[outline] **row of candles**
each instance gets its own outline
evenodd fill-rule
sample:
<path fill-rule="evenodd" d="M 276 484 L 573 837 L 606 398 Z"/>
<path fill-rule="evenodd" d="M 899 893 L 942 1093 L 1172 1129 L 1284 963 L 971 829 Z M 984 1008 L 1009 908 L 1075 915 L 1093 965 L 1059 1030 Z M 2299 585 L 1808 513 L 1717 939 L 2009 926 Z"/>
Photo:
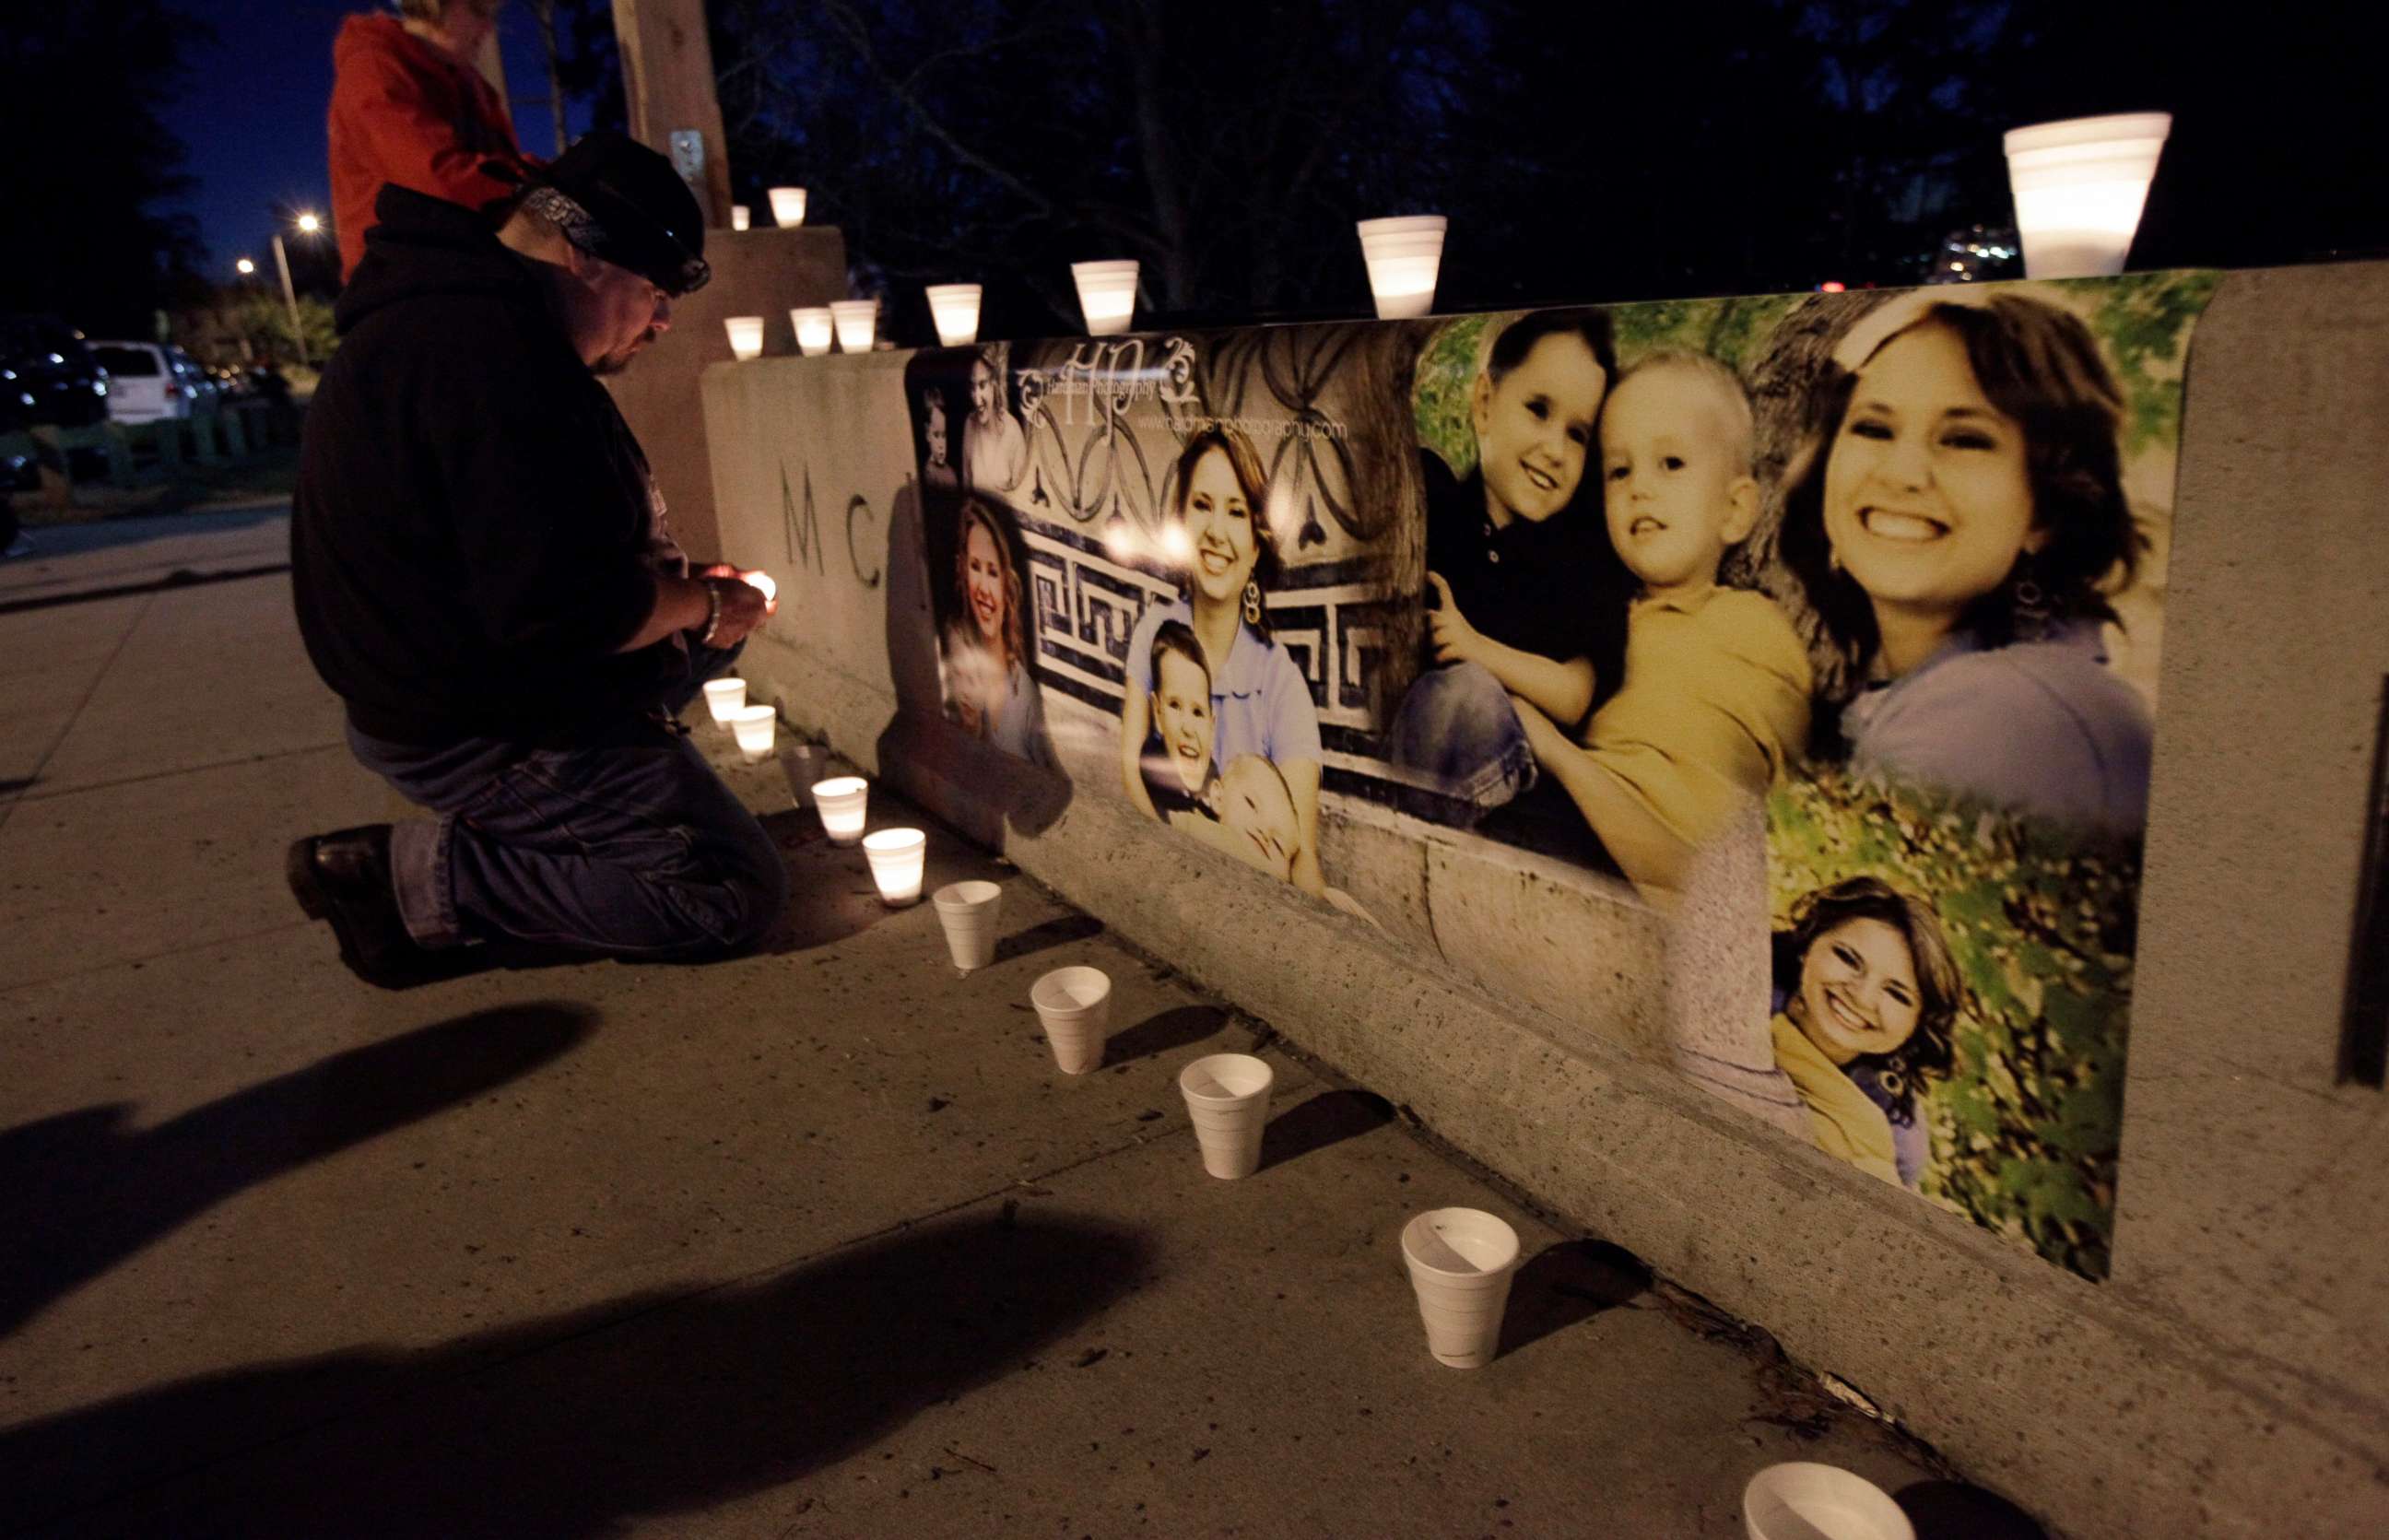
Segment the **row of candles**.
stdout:
<path fill-rule="evenodd" d="M 2045 123 L 2012 130 L 2004 137 L 2027 277 L 2049 278 L 2102 275 L 2122 272 L 2170 125 L 2169 113 L 2133 113 Z M 1379 319 L 1406 319 L 1427 315 L 1432 309 L 1448 224 L 1446 216 L 1428 214 L 1359 221 L 1357 229 Z M 1126 333 L 1134 323 L 1139 261 L 1126 259 L 1071 264 L 1087 333 L 1092 337 Z M 863 351 L 875 346 L 877 300 L 859 299 L 790 311 L 799 350 L 810 357 L 833 350 Z M 981 293 L 977 283 L 929 285 L 926 291 L 941 346 L 962 346 L 977 341 Z M 761 354 L 765 321 L 758 315 L 725 319 L 734 355 L 744 361 Z M 805 196 L 800 187 L 771 190 L 774 216 L 784 227 L 802 222 Z"/>
<path fill-rule="evenodd" d="M 1447 1367 L 1470 1370 L 1499 1356 L 1507 1302 L 1523 1256 L 1520 1236 L 1505 1219 L 1485 1210 L 1449 1205 L 1413 1215 L 1400 1230 L 1399 1246 L 1431 1355 Z M 1771 1465 L 1752 1477 L 1744 1490 L 1745 1528 L 1761 1540 L 1819 1535 L 1829 1540 L 1916 1540 L 1914 1530 L 1888 1494 L 1854 1472 L 1814 1461 Z M 1231 1181 L 1252 1177 L 1260 1169 L 1275 1075 L 1271 1064 L 1252 1053 L 1208 1053 L 1183 1066 L 1176 1076 L 1207 1173 Z M 922 829 L 898 826 L 866 833 L 869 782 L 849 774 L 815 782 L 809 787 L 826 836 L 841 847 L 861 844 L 881 900 L 891 909 L 918 903 L 925 882 L 926 837 Z M 1112 981 L 1100 968 L 1080 964 L 1054 969 L 1036 980 L 1029 996 L 1061 1071 L 1082 1075 L 1102 1066 L 1111 1015 Z M 934 901 L 954 966 L 968 974 L 994 961 L 1001 886 L 988 881 L 963 881 L 939 889 Z M 733 678 L 709 681 L 705 690 L 716 722 L 733 729 L 745 757 L 757 761 L 772 753 L 777 711 L 770 705 L 746 703 L 744 681 Z"/>
<path fill-rule="evenodd" d="M 1358 222 L 1379 318 L 1393 319 L 1425 315 L 1431 307 L 1448 220 L 1437 214 Z M 1130 331 L 1134 316 L 1141 263 L 1133 259 L 1074 262 L 1071 269 L 1089 336 L 1115 335 Z M 799 350 L 804 355 L 869 351 L 876 342 L 877 300 L 857 299 L 792 309 L 789 313 Z M 983 286 L 973 282 L 926 286 L 926 294 L 941 347 L 976 343 Z M 766 318 L 749 315 L 723 320 L 734 356 L 743 362 L 761 355 Z"/>
<path fill-rule="evenodd" d="M 904 907 L 919 899 L 926 863 L 926 835 L 918 829 L 890 829 L 864 834 L 869 783 L 860 776 L 834 777 L 813 784 L 811 789 L 825 831 L 834 843 L 843 846 L 862 843 L 881 897 L 891 907 Z M 772 756 L 775 745 L 777 712 L 773 705 L 747 700 L 747 681 L 735 676 L 709 681 L 703 687 L 709 711 L 717 725 L 731 730 L 744 759 L 753 764 Z"/>

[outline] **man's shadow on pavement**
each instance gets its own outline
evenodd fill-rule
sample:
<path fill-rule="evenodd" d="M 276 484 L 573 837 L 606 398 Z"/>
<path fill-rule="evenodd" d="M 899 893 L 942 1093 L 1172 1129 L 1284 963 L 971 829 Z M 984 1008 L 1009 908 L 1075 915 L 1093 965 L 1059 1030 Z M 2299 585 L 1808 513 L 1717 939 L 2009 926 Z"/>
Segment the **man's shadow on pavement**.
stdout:
<path fill-rule="evenodd" d="M 583 1006 L 550 1002 L 481 1011 L 341 1053 L 194 1109 L 152 1128 L 132 1128 L 134 1108 L 123 1103 L 89 1106 L 0 1132 L 0 1335 L 14 1330 L 48 1305 L 149 1243 L 247 1188 L 474 1098 L 556 1059 L 588 1037 L 596 1014 Z"/>
<path fill-rule="evenodd" d="M 0 1432 L 0 1510 L 19 1522 L 105 1533 L 606 1535 L 639 1517 L 687 1514 L 790 1482 L 870 1445 L 923 1410 L 1008 1373 L 1062 1376 L 1042 1396 L 1067 1395 L 1074 1361 L 1053 1351 L 1133 1287 L 1153 1260 L 1150 1244 L 1111 1224 L 1004 1212 L 918 1227 L 767 1278 L 679 1297 L 644 1293 L 424 1349 L 371 1348 L 198 1377 Z M 975 1462 L 965 1449 L 934 1474 L 963 1476 Z"/>

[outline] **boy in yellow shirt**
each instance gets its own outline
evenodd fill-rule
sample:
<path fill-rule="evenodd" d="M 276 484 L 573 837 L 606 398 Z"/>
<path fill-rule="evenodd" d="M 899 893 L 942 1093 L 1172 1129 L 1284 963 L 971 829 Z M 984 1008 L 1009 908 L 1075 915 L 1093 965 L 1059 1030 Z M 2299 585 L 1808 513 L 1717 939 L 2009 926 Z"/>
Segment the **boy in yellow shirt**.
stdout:
<path fill-rule="evenodd" d="M 1564 785 L 1614 860 L 1649 898 L 1667 904 L 1680 892 L 1693 853 L 1750 799 L 1763 795 L 1806 737 L 1812 675 L 1806 654 L 1788 620 L 1766 595 L 1717 586 L 1717 569 L 1726 551 L 1748 536 L 1758 514 L 1760 492 L 1752 473 L 1752 411 L 1739 377 L 1713 357 L 1670 349 L 1642 360 L 1623 376 L 1604 405 L 1599 426 L 1604 514 L 1612 545 L 1642 586 L 1629 609 L 1623 684 L 1589 721 L 1579 745 L 1526 701 L 1515 703 L 1538 761 Z"/>

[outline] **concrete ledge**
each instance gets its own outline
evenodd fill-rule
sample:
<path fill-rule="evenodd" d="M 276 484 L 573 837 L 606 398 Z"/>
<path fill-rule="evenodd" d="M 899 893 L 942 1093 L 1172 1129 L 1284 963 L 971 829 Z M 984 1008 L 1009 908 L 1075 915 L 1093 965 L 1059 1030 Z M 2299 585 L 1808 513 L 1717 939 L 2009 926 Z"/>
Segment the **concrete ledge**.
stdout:
<path fill-rule="evenodd" d="M 2296 1378 L 2233 1355 L 2203 1333 L 2140 1319 L 2128 1293 L 2075 1279 L 1814 1150 L 1795 1147 L 1664 1068 L 1562 1016 L 1520 1012 L 1452 970 L 1211 853 L 1191 847 L 1166 884 L 1154 882 L 1149 829 L 1123 802 L 1081 795 L 1038 834 L 990 811 L 1030 801 L 1043 777 L 1014 758 L 881 757 L 880 745 L 900 741 L 893 703 L 819 655 L 767 637 L 746 671 L 784 702 L 792 720 L 993 846 L 1029 873 L 1363 1084 L 1409 1107 L 1436 1133 L 1593 1233 L 1629 1247 L 1664 1275 L 1769 1328 L 1796 1358 L 1846 1379 L 1982 1481 L 2084 1533 L 2268 1534 L 2279 1493 L 2294 1489 L 2308 1533 L 2357 1533 L 2385 1511 L 2377 1469 Z M 1454 883 L 1499 890 L 1501 874 L 1485 872 Z M 2176 1461 L 2209 1471 L 2204 1483 L 2184 1483 Z"/>
<path fill-rule="evenodd" d="M 1777 1335 L 1796 1357 L 1847 1380 L 1984 1482 L 2080 1534 L 2361 1534 L 2389 1528 L 2389 1278 L 2377 1240 L 2389 1217 L 2389 1101 L 2333 1078 L 2372 738 L 2388 657 L 2389 265 L 2229 275 L 2193 341 L 2173 540 L 2113 1279 L 2089 1284 L 1795 1141 L 1673 1073 L 1653 1051 L 1659 1024 L 1763 1020 L 1767 986 L 1764 852 L 1751 829 L 1708 850 L 1672 926 L 1578 873 L 1502 849 L 1497 861 L 1373 807 L 1335 805 L 1322 839 L 1378 932 L 1190 846 L 1162 846 L 1119 796 L 1100 744 L 1061 744 L 1067 781 L 980 748 L 940 721 L 899 354 L 716 369 L 706 384 L 725 524 L 759 548 L 804 556 L 806 604 L 752 648 L 747 671 L 780 694 L 787 714 L 1119 929 L 1371 1088 L 1411 1106 L 1443 1137 L 1564 1214 Z"/>

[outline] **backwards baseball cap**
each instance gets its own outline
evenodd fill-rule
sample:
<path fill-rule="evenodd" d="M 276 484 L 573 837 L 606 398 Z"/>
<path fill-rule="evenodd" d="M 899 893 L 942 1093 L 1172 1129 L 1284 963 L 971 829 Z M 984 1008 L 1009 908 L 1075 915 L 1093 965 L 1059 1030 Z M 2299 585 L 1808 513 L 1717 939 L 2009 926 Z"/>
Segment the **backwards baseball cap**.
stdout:
<path fill-rule="evenodd" d="M 711 270 L 703 258 L 704 219 L 700 204 L 666 157 L 620 133 L 599 129 L 587 134 L 549 164 L 515 176 L 528 186 L 522 207 L 557 225 L 575 248 L 639 274 L 676 298 L 692 292 L 708 283 Z"/>

